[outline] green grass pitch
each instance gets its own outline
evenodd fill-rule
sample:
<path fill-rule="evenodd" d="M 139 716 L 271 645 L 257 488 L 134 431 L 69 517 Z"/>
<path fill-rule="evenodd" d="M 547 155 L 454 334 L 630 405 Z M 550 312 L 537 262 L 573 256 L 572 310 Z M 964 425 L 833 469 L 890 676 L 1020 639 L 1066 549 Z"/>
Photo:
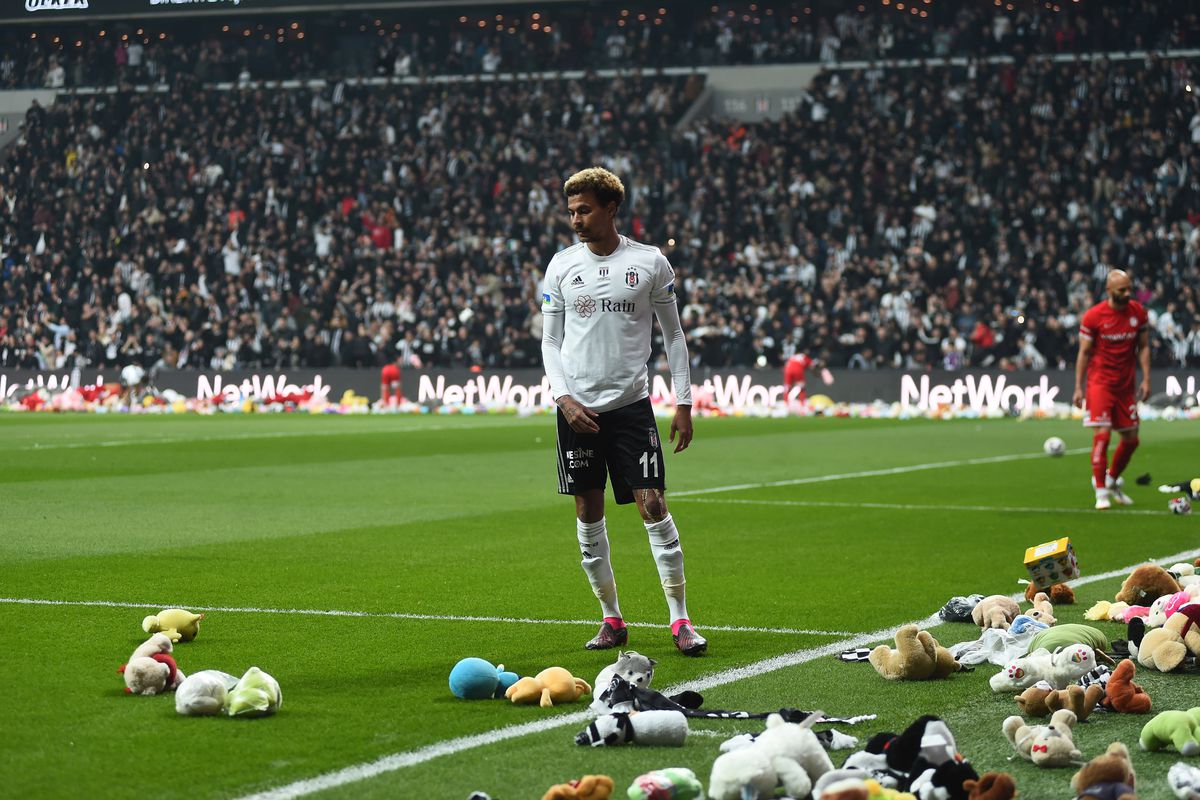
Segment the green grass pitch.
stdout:
<path fill-rule="evenodd" d="M 582 704 L 546 710 L 498 701 L 458 701 L 447 690 L 447 671 L 463 656 L 481 656 L 527 676 L 556 664 L 589 681 L 613 656 L 581 648 L 596 628 L 597 608 L 578 564 L 571 501 L 556 494 L 553 418 L 269 416 L 128 418 L 0 415 L 0 666 L 9 681 L 0 722 L 0 796 L 209 798 L 294 797 L 461 798 L 481 789 L 499 800 L 540 797 L 548 786 L 593 772 L 612 775 L 620 795 L 638 773 L 668 766 L 690 766 L 705 782 L 721 741 L 758 723 L 696 721 L 684 749 L 582 748 L 572 744 Z M 1015 592 L 1025 547 L 1069 534 L 1086 577 L 1200 547 L 1198 518 L 1172 516 L 1154 487 L 1129 486 L 1134 511 L 1091 512 L 1086 430 L 1071 422 L 796 419 L 699 419 L 692 449 L 667 458 L 670 502 L 686 549 L 690 611 L 711 642 L 709 656 L 690 660 L 674 651 L 644 530 L 633 507 L 608 507 L 614 562 L 632 648 L 658 659 L 656 688 L 703 684 L 706 706 L 758 710 L 792 706 L 841 715 L 876 713 L 879 719 L 843 731 L 859 735 L 901 729 L 922 712 L 943 715 L 977 770 L 1010 770 L 1025 799 L 1069 797 L 1070 770 L 1041 770 L 1015 760 L 999 726 L 1016 704 L 987 690 L 990 665 L 937 683 L 885 683 L 867 664 L 846 664 L 818 650 L 928 616 L 954 594 Z M 278 677 L 286 701 L 277 717 L 258 720 L 178 717 L 171 696 L 127 697 L 116 669 L 142 639 L 141 617 L 169 604 L 209 609 L 197 641 L 175 648 L 180 669 L 240 672 L 255 664 Z M 1164 775 L 1178 755 L 1140 753 L 1135 742 L 1144 718 L 1100 714 L 1077 728 L 1076 743 L 1089 759 L 1117 739 L 1132 746 L 1142 800 L 1170 798 Z M 1197 475 L 1200 429 L 1193 423 L 1148 423 L 1128 475 L 1152 472 L 1156 483 Z M 1165 676 L 1138 671 L 1158 710 L 1196 705 L 1200 687 L 1196 674 Z M 1060 609 L 1060 620 L 1077 622 L 1093 600 L 1113 595 L 1120 577 L 1080 586 L 1078 606 Z M 1059 460 L 1040 455 L 1042 441 L 1062 435 L 1072 452 Z M 976 636 L 971 625 L 934 628 L 943 644 Z M 1123 626 L 1101 623 L 1113 638 L 1124 638 Z"/>

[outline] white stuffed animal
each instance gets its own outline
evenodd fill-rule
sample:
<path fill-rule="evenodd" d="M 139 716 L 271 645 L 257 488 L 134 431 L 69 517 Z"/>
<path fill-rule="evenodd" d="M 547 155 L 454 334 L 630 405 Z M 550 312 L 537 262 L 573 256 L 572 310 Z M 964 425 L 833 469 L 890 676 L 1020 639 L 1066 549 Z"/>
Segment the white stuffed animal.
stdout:
<path fill-rule="evenodd" d="M 239 678 L 217 670 L 203 670 L 187 677 L 179 686 L 176 692 L 175 701 L 177 713 L 184 715 L 215 715 L 221 712 L 228 692 L 238 684 Z"/>
<path fill-rule="evenodd" d="M 988 681 L 994 693 L 1019 692 L 1043 680 L 1055 689 L 1064 689 L 1097 666 L 1094 650 L 1089 645 L 1075 644 L 1056 650 L 1053 654 L 1044 649 L 1039 649 L 1022 658 L 1015 659 Z"/>
<path fill-rule="evenodd" d="M 669 746 L 680 747 L 684 745 L 688 732 L 687 718 L 682 712 L 674 710 L 648 710 L 639 712 L 607 714 L 599 717 L 575 737 L 576 744 L 596 747 L 618 745 L 629 743 L 652 746 Z"/>
<path fill-rule="evenodd" d="M 184 680 L 185 675 L 177 666 L 171 654 L 173 647 L 169 637 L 162 633 L 155 633 L 145 642 L 138 646 L 127 661 L 119 670 L 123 675 L 127 694 L 152 695 L 173 690 Z"/>
<path fill-rule="evenodd" d="M 1031 726 L 1021 717 L 1016 715 L 1006 718 L 1002 725 L 1003 732 L 1018 753 L 1038 766 L 1049 767 L 1062 767 L 1081 762 L 1082 754 L 1075 746 L 1073 740 L 1073 726 L 1078 719 L 1070 709 L 1059 709 L 1052 716 L 1048 724 Z"/>
<path fill-rule="evenodd" d="M 811 793 L 813 782 L 833 768 L 832 762 L 810 727 L 821 719 L 820 714 L 813 714 L 801 724 L 785 722 L 779 714 L 772 714 L 767 719 L 766 730 L 755 739 L 753 744 L 724 753 L 713 763 L 708 795 L 713 800 L 761 800 L 774 796 L 777 787 L 782 786 L 793 797 L 806 797 Z"/>
<path fill-rule="evenodd" d="M 628 712 L 633 710 L 633 700 L 611 705 L 600 697 L 607 690 L 614 676 L 619 676 L 633 686 L 639 688 L 649 688 L 652 678 L 656 661 L 633 651 L 620 651 L 616 662 L 603 668 L 598 674 L 594 683 L 594 699 L 590 705 L 591 711 L 598 715 L 620 712 Z"/>

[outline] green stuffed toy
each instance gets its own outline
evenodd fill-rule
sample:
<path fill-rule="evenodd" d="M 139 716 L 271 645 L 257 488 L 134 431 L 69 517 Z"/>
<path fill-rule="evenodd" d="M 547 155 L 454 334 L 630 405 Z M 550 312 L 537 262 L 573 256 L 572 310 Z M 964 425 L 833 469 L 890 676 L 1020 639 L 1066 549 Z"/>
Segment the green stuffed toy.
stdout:
<path fill-rule="evenodd" d="M 651 798 L 670 798 L 670 800 L 697 800 L 704 797 L 703 787 L 692 770 L 685 768 L 669 768 L 648 773 L 636 778 L 627 791 L 629 800 L 647 800 Z"/>
<path fill-rule="evenodd" d="M 1052 653 L 1061 648 L 1076 644 L 1083 644 L 1092 648 L 1099 661 L 1102 653 L 1107 653 L 1111 651 L 1109 640 L 1103 632 L 1092 626 L 1074 623 L 1068 623 L 1051 627 L 1039 632 L 1030 640 L 1027 651 L 1031 653 L 1042 647 Z"/>
<path fill-rule="evenodd" d="M 1172 744 L 1181 755 L 1192 756 L 1200 754 L 1200 706 L 1185 711 L 1171 710 L 1161 712 L 1143 727 L 1140 737 L 1140 745 L 1143 750 L 1154 751 Z"/>
<path fill-rule="evenodd" d="M 280 688 L 275 678 L 255 667 L 251 667 L 242 677 L 234 688 L 227 693 L 224 704 L 224 710 L 230 716 L 258 717 L 274 714 L 282 704 L 282 696 Z"/>

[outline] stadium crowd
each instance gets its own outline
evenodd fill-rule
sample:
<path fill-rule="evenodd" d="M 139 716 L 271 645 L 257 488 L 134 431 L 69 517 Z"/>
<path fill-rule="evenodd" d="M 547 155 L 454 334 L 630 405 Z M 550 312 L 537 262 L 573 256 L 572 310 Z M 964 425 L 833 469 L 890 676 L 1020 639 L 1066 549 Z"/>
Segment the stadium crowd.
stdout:
<path fill-rule="evenodd" d="M 611 3 L 493 9 L 463 8 L 226 17 L 83 24 L 57 19 L 35 26 L 10 26 L 0 36 L 0 88 L 65 87 L 134 83 L 168 83 L 185 74 L 207 81 L 377 77 L 618 68 L 820 62 L 1014 54 L 1019 55 L 1181 48 L 1200 46 L 1200 10 L 1188 0 L 1130 0 L 1121 4 L 1024 1 L 1000 10 L 988 2 L 952 3 L 881 1 L 856 5 L 838 0 L 696 4 L 663 0 L 647 6 Z"/>
<path fill-rule="evenodd" d="M 398 357 L 410 365 L 509 367 L 540 365 L 539 280 L 552 253 L 573 241 L 563 210 L 561 179 L 581 165 L 601 163 L 624 177 L 629 191 L 621 229 L 635 238 L 660 244 L 677 267 L 682 315 L 697 367 L 778 365 L 795 351 L 810 352 L 834 367 L 1063 368 L 1073 363 L 1079 315 L 1100 295 L 1109 268 L 1127 268 L 1152 315 L 1155 364 L 1200 366 L 1200 116 L 1192 62 L 1180 59 L 1050 61 L 1034 57 L 1007 64 L 824 71 L 798 111 L 782 121 L 746 125 L 704 118 L 677 131 L 675 123 L 701 87 L 699 79 L 655 77 L 367 87 L 338 82 L 322 89 L 215 89 L 183 74 L 164 92 L 63 96 L 50 108 L 31 107 L 20 137 L 0 163 L 0 367 L 143 366 L 207 368 L 375 365 Z"/>

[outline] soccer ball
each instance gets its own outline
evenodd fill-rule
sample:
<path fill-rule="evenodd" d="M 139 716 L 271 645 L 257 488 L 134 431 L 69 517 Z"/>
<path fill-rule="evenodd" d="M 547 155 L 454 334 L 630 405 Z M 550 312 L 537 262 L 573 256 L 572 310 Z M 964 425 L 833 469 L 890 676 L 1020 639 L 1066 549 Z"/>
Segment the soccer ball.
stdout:
<path fill-rule="evenodd" d="M 1064 440 L 1058 437 L 1050 437 L 1044 441 L 1043 449 L 1046 454 L 1053 457 L 1061 456 L 1065 453 L 1066 447 Z"/>
<path fill-rule="evenodd" d="M 1191 513 L 1192 509 L 1191 503 L 1187 496 L 1182 496 L 1168 501 L 1168 506 L 1172 513 L 1179 515 L 1187 515 Z"/>

